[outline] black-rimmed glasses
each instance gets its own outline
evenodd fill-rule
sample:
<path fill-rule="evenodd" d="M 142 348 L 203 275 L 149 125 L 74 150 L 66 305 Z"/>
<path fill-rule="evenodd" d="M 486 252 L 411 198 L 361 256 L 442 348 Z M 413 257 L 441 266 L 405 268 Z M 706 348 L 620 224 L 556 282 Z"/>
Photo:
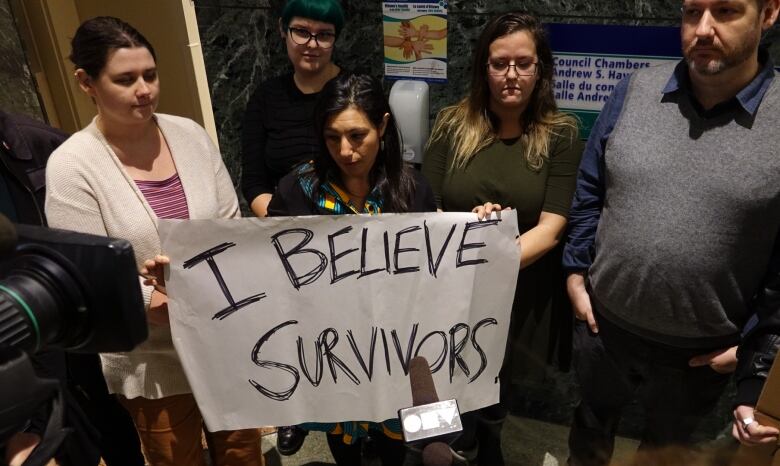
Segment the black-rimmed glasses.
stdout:
<path fill-rule="evenodd" d="M 307 45 L 313 38 L 318 47 L 325 49 L 331 48 L 334 44 L 336 40 L 336 35 L 334 32 L 326 31 L 322 31 L 313 35 L 309 30 L 295 27 L 289 27 L 288 29 L 290 36 L 294 43 L 301 45 Z"/>
<path fill-rule="evenodd" d="M 500 61 L 489 61 L 487 64 L 488 74 L 496 76 L 503 76 L 508 74 L 510 67 L 514 67 L 515 71 L 518 76 L 531 76 L 536 75 L 538 63 L 536 62 L 515 63 L 511 63 Z"/>

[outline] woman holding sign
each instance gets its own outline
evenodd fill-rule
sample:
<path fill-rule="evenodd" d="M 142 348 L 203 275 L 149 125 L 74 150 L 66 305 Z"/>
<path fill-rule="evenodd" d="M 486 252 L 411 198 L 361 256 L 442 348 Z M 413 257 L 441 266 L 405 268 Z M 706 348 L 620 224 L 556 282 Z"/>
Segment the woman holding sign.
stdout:
<path fill-rule="evenodd" d="M 324 86 L 314 114 L 319 150 L 313 161 L 305 164 L 281 179 L 277 190 L 268 207 L 269 216 L 364 214 L 371 214 L 436 211 L 432 189 L 421 175 L 403 163 L 399 134 L 380 82 L 370 76 L 342 74 Z M 306 424 L 306 429 L 328 431 L 328 444 L 338 465 L 361 465 L 361 444 L 368 435 L 375 441 L 383 466 L 402 465 L 405 452 L 398 418 L 379 423 L 351 421 L 334 424 Z"/>
<path fill-rule="evenodd" d="M 540 379 L 558 352 L 568 360 L 571 313 L 564 289 L 559 240 L 564 231 L 574 190 L 581 151 L 575 119 L 557 110 L 553 92 L 553 62 L 551 50 L 543 27 L 534 16 L 521 13 L 506 13 L 490 21 L 481 33 L 474 55 L 470 93 L 456 105 L 443 109 L 438 116 L 424 157 L 423 172 L 434 187 L 438 208 L 447 211 L 471 211 L 473 206 L 490 202 L 517 209 L 520 233 L 521 267 L 512 315 L 507 354 L 503 369 L 502 389 L 508 389 L 513 380 L 528 380 L 529 376 Z M 480 411 L 476 433 L 480 448 L 479 464 L 502 465 L 500 431 L 506 412 L 506 391 L 502 390 L 502 404 Z"/>
<path fill-rule="evenodd" d="M 46 213 L 51 226 L 99 235 L 126 239 L 132 243 L 139 269 L 145 260 L 161 253 L 157 227 L 158 218 L 192 219 L 235 218 L 240 216 L 236 194 L 219 152 L 203 129 L 196 123 L 185 118 L 155 113 L 160 89 L 154 49 L 144 36 L 127 23 L 112 17 L 97 17 L 84 22 L 73 37 L 71 59 L 76 67 L 75 76 L 81 89 L 97 106 L 97 115 L 87 127 L 73 135 L 52 154 L 47 167 Z M 153 465 L 205 465 L 201 444 L 201 417 L 172 341 L 167 312 L 167 298 L 162 288 L 142 287 L 149 325 L 149 339 L 129 353 L 101 354 L 103 372 L 110 391 L 119 395 L 122 403 L 130 413 L 139 433 L 147 461 Z M 214 464 L 263 465 L 259 430 L 244 430 L 207 433 Z"/>

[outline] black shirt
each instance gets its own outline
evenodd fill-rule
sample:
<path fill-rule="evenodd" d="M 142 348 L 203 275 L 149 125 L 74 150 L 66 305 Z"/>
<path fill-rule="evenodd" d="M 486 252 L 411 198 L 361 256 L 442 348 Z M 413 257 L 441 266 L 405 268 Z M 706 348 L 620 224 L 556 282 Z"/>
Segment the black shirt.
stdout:
<path fill-rule="evenodd" d="M 313 123 L 314 109 L 319 93 L 305 94 L 298 89 L 291 73 L 265 81 L 255 92 L 248 102 L 242 125 L 242 162 L 241 191 L 249 204 L 260 194 L 273 193 L 280 179 L 299 163 L 313 159 L 317 151 L 317 139 Z"/>

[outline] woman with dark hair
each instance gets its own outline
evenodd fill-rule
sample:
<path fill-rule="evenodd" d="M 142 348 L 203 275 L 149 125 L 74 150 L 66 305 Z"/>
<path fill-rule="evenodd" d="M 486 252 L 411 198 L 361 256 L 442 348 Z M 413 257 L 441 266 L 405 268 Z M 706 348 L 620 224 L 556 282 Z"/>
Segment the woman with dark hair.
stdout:
<path fill-rule="evenodd" d="M 440 209 L 447 211 L 470 211 L 473 205 L 492 202 L 517 209 L 519 226 L 520 272 L 512 313 L 507 353 L 502 372 L 502 404 L 479 411 L 477 418 L 476 436 L 479 443 L 479 464 L 502 465 L 500 432 L 506 412 L 508 390 L 513 381 L 528 383 L 530 377 L 542 378 L 557 355 L 568 361 L 571 326 L 571 313 L 564 289 L 559 240 L 564 231 L 574 190 L 581 151 L 575 119 L 557 110 L 553 92 L 553 57 L 544 29 L 534 16 L 523 13 L 507 13 L 492 19 L 481 33 L 474 55 L 470 93 L 458 103 L 440 111 L 424 157 L 423 172 L 431 183 Z M 478 208 L 481 214 L 492 207 Z"/>
<path fill-rule="evenodd" d="M 97 17 L 84 22 L 73 37 L 71 57 L 79 87 L 96 103 L 97 115 L 89 125 L 69 138 L 52 154 L 47 167 L 46 213 L 50 226 L 94 234 L 127 239 L 132 245 L 140 271 L 145 260 L 161 254 L 157 227 L 157 218 L 194 219 L 240 217 L 236 194 L 219 152 L 203 129 L 196 123 L 185 118 L 154 113 L 160 96 L 155 52 L 150 43 L 130 25 L 114 17 Z M 139 273 L 149 326 L 149 339 L 130 352 L 101 354 L 103 373 L 110 392 L 117 394 L 134 421 L 148 462 L 153 465 L 205 465 L 201 444 L 202 419 L 172 342 L 167 311 L 167 296 L 162 287 L 144 286 L 144 277 Z M 206 433 L 214 464 L 262 465 L 263 460 L 258 429 Z"/>
<path fill-rule="evenodd" d="M 325 85 L 315 111 L 315 125 L 319 150 L 312 161 L 304 164 L 280 180 L 278 188 L 268 207 L 269 216 L 363 214 L 371 214 L 436 211 L 433 193 L 423 177 L 403 163 L 400 137 L 380 82 L 366 75 L 342 75 Z M 351 421 L 334 424 L 305 424 L 306 429 L 328 431 L 328 444 L 338 465 L 361 465 L 361 444 L 368 435 L 375 441 L 383 466 L 402 465 L 405 451 L 398 419 L 390 419 L 380 424 L 376 423 Z"/>
<path fill-rule="evenodd" d="M 338 0 L 288 0 L 279 21 L 279 30 L 294 72 L 269 79 L 260 85 L 248 102 L 242 125 L 242 165 L 241 188 L 245 198 L 256 216 L 266 216 L 268 203 L 281 177 L 287 174 L 295 165 L 312 159 L 317 151 L 315 131 L 313 125 L 314 107 L 318 94 L 326 83 L 342 71 L 332 60 L 335 42 L 344 24 L 344 13 Z"/>

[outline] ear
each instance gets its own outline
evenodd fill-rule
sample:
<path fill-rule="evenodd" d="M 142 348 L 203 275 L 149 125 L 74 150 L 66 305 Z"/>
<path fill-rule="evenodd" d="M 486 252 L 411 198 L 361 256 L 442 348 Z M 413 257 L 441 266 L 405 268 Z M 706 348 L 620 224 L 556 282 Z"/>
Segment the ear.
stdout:
<path fill-rule="evenodd" d="M 385 113 L 383 117 L 382 122 L 380 125 L 379 130 L 379 134 L 380 138 L 384 136 L 390 116 L 390 114 L 389 113 Z"/>
<path fill-rule="evenodd" d="M 93 86 L 92 79 L 84 69 L 80 68 L 75 71 L 74 75 L 82 91 L 91 97 L 95 97 L 95 91 Z"/>
<path fill-rule="evenodd" d="M 765 31 L 772 27 L 777 19 L 780 11 L 780 0 L 768 0 L 765 5 L 763 11 L 764 17 L 762 23 L 762 30 Z"/>

